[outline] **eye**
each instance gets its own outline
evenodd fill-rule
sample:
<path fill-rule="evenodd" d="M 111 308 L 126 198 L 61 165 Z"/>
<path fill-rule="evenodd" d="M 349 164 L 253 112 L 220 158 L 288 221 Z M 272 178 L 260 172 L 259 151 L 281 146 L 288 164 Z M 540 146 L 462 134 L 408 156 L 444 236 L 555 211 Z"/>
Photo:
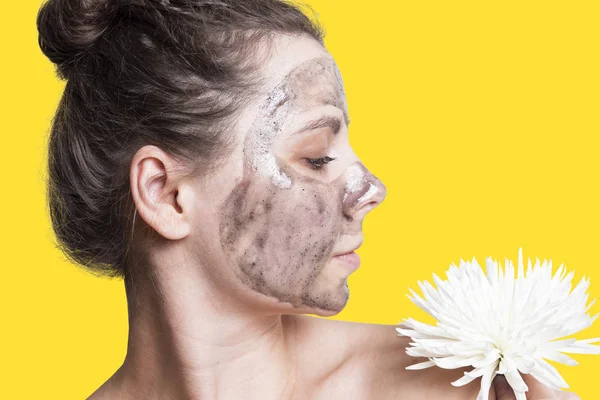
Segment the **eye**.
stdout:
<path fill-rule="evenodd" d="M 326 157 L 316 158 L 317 159 L 305 158 L 305 159 L 313 169 L 318 170 L 323 168 L 323 166 L 336 159 L 328 156 L 324 156 Z"/>

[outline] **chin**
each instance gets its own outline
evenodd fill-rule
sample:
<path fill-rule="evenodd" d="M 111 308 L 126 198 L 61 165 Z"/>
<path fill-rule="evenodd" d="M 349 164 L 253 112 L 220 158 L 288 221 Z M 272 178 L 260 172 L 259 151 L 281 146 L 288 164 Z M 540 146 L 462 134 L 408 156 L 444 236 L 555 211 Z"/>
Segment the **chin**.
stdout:
<path fill-rule="evenodd" d="M 327 310 L 319 309 L 315 311 L 312 314 L 323 317 L 329 317 L 337 315 L 341 310 L 336 311 L 332 310 Z"/>
<path fill-rule="evenodd" d="M 349 299 L 349 289 L 345 282 L 342 286 L 335 291 L 331 291 L 323 295 L 316 296 L 310 303 L 310 311 L 306 312 L 320 316 L 327 317 L 333 316 L 341 312 L 345 307 Z"/>

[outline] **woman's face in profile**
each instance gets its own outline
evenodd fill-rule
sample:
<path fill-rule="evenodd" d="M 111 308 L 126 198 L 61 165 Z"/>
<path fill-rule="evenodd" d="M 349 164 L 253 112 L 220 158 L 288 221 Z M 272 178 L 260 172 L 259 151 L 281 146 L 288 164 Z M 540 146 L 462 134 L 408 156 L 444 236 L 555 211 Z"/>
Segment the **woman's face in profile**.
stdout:
<path fill-rule="evenodd" d="M 231 272 L 230 278 L 256 294 L 267 296 L 270 304 L 289 312 L 291 304 L 298 312 L 330 315 L 339 312 L 347 302 L 349 294 L 346 279 L 356 267 L 336 255 L 352 252 L 362 243 L 362 221 L 366 213 L 385 198 L 385 186 L 363 166 L 351 148 L 348 139 L 348 111 L 341 76 L 334 61 L 324 48 L 310 38 L 286 38 L 281 40 L 265 69 L 270 83 L 263 96 L 244 111 L 240 121 L 239 144 L 228 163 L 212 177 L 212 183 L 205 187 L 212 188 L 215 205 L 211 237 L 203 236 L 201 240 L 218 241 L 213 252 L 217 258 L 210 263 Z M 197 225 L 206 227 L 206 216 Z"/>

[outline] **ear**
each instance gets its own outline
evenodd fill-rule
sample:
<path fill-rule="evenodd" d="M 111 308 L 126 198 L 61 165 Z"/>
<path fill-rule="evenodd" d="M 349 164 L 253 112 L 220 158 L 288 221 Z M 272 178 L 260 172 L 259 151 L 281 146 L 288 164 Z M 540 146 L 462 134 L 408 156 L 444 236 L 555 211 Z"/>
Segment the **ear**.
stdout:
<path fill-rule="evenodd" d="M 176 168 L 178 164 L 176 160 L 156 146 L 148 145 L 139 149 L 133 157 L 130 167 L 130 184 L 132 197 L 138 213 L 143 220 L 157 232 L 164 237 L 171 240 L 177 240 L 185 237 L 191 232 L 191 215 L 194 196 L 193 188 L 184 182 L 177 180 Z"/>

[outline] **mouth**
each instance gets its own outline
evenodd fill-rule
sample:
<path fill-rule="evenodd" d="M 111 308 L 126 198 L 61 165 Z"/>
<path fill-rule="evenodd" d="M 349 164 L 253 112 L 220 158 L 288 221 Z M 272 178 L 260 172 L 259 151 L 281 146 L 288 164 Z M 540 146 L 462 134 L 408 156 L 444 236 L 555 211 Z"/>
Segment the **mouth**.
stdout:
<path fill-rule="evenodd" d="M 359 267 L 360 263 L 360 257 L 355 251 L 361 246 L 363 241 L 363 237 L 361 236 L 353 240 L 345 249 L 338 252 L 334 253 L 332 259 L 338 262 L 343 265 L 351 271 L 355 271 Z"/>
<path fill-rule="evenodd" d="M 363 238 L 362 235 L 351 239 L 347 241 L 347 243 L 345 247 L 339 246 L 343 248 L 341 250 L 334 253 L 333 256 L 334 257 L 346 255 L 353 253 L 361 246 L 363 242 Z"/>
<path fill-rule="evenodd" d="M 340 263 L 351 272 L 352 272 L 358 269 L 360 265 L 360 256 L 355 252 L 353 251 L 351 252 L 334 256 L 332 259 Z"/>

